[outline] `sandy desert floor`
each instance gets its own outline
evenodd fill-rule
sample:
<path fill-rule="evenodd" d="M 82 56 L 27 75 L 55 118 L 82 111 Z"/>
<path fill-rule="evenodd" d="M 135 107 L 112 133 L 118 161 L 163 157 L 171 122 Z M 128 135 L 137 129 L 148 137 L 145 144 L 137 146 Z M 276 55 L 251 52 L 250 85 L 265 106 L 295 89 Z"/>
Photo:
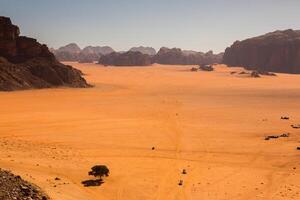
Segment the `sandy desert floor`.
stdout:
<path fill-rule="evenodd" d="M 191 72 L 189 66 L 113 67 L 103 67 L 93 64 L 85 64 L 69 63 L 83 71 L 87 80 L 96 87 L 87 89 L 71 89 L 67 88 L 6 92 L 0 92 L 0 167 L 7 169 L 40 186 L 55 200 L 207 200 L 247 200 L 251 199 L 274 200 L 300 199 L 300 151 L 295 150 L 300 144 L 300 129 L 294 129 L 289 125 L 300 124 L 300 75 L 279 74 L 275 77 L 250 78 L 230 74 L 231 71 L 242 71 L 238 68 L 229 68 L 219 65 L 214 72 Z M 86 174 L 94 164 L 106 164 L 112 173 L 100 187 L 82 187 L 81 181 L 91 178 Z M 264 136 L 281 134 L 289 131 L 290 137 L 265 141 Z M 291 120 L 281 120 L 280 116 L 289 116 Z M 186 168 L 187 175 L 180 173 Z M 183 186 L 177 185 L 183 179 Z M 62 180 L 54 180 L 57 176 Z"/>

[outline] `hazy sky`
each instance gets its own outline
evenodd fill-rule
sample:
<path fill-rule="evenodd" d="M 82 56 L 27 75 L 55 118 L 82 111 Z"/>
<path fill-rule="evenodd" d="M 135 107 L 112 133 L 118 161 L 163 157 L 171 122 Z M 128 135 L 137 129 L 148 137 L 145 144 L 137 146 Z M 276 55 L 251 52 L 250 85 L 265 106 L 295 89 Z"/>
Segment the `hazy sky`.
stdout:
<path fill-rule="evenodd" d="M 243 39 L 279 29 L 300 29 L 300 0 L 0 0 L 0 15 L 10 16 L 14 24 L 20 25 L 22 35 L 25 35 L 36 38 L 41 42 L 55 48 L 74 41 L 82 47 L 89 45 L 111 46 L 117 50 L 126 50 L 133 46 L 151 46 L 157 49 L 162 46 L 177 47 L 184 49 L 202 51 L 214 50 L 216 52 L 222 51 L 234 41 Z"/>

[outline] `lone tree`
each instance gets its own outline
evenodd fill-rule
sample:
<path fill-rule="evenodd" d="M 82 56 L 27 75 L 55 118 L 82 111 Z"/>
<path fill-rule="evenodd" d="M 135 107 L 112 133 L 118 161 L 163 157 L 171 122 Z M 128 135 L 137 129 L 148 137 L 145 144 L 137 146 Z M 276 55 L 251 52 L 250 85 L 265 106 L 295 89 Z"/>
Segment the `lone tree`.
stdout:
<path fill-rule="evenodd" d="M 92 167 L 90 172 L 88 172 L 88 176 L 89 175 L 96 177 L 99 177 L 100 179 L 104 176 L 107 176 L 105 177 L 109 176 L 109 170 L 107 166 L 103 165 L 97 165 L 93 167 Z"/>

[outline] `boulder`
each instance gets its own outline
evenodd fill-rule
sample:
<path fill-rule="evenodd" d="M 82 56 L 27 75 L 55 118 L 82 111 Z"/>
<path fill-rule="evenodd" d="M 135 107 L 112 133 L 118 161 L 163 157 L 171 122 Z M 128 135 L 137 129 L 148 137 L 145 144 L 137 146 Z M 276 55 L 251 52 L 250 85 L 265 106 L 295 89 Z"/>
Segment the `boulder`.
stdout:
<path fill-rule="evenodd" d="M 290 73 L 300 73 L 300 31 L 288 29 L 289 30 L 271 32 L 264 35 L 248 39 L 242 41 L 238 41 L 234 42 L 231 46 L 226 49 L 223 59 L 223 63 L 229 66 L 241 66 L 247 68 L 245 69 L 254 70 L 275 72 Z"/>
<path fill-rule="evenodd" d="M 251 77 L 255 78 L 259 78 L 260 76 L 258 72 L 256 71 L 252 71 L 250 75 Z"/>
<path fill-rule="evenodd" d="M 214 68 L 210 65 L 200 65 L 199 68 L 200 69 L 203 71 L 214 71 Z"/>
<path fill-rule="evenodd" d="M 191 70 L 193 72 L 195 72 L 199 70 L 200 69 L 196 67 L 192 67 Z"/>
<path fill-rule="evenodd" d="M 300 129 L 300 124 L 295 124 L 290 126 L 293 128 L 296 129 Z"/>

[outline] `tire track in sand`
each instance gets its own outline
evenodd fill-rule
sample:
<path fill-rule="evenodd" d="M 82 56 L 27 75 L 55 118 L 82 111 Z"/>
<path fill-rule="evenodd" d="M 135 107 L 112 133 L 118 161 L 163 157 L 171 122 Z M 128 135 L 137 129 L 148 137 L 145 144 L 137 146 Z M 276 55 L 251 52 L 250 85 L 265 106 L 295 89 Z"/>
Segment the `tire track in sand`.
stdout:
<path fill-rule="evenodd" d="M 190 175 L 181 175 L 181 170 L 183 169 L 183 165 L 187 162 L 181 158 L 183 131 L 182 126 L 180 123 L 180 119 L 178 115 L 178 111 L 180 110 L 181 103 L 177 100 L 173 100 L 167 99 L 169 100 L 163 100 L 167 104 L 164 106 L 162 106 L 163 110 L 159 112 L 160 114 L 157 119 L 161 121 L 163 127 L 167 129 L 168 136 L 173 143 L 174 147 L 173 155 L 175 159 L 171 160 L 168 160 L 168 170 L 166 174 L 162 177 L 158 187 L 157 195 L 155 199 L 158 200 L 173 199 L 169 198 L 184 200 L 188 199 L 187 196 L 186 191 L 188 188 L 185 183 L 189 183 Z M 183 186 L 178 186 L 178 180 L 184 180 Z M 172 194 L 175 196 L 170 196 Z"/>

